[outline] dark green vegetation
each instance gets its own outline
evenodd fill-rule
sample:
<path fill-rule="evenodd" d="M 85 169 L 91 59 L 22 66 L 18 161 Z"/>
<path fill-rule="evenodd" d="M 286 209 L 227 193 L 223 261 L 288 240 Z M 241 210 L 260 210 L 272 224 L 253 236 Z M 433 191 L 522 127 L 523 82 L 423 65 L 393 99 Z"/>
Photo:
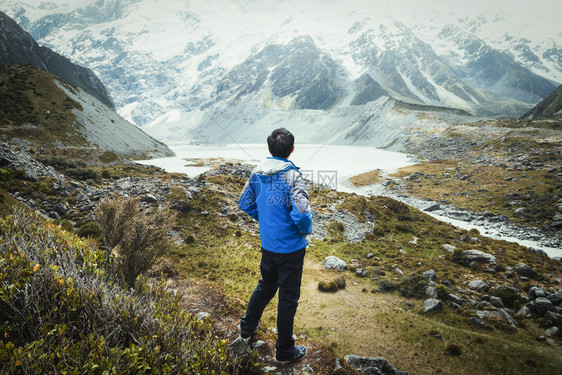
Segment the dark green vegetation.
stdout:
<path fill-rule="evenodd" d="M 87 145 L 85 138 L 74 130 L 75 115 L 71 112 L 73 108 L 81 109 L 80 104 L 72 100 L 54 84 L 54 75 L 28 66 L 0 66 L 0 95 L 3 99 L 0 104 L 0 136 L 4 139 L 20 138 L 30 140 L 43 146 L 53 146 L 61 143 L 67 146 L 83 146 Z"/>
<path fill-rule="evenodd" d="M 218 374 L 257 373 L 252 361 L 242 363 L 227 352 L 227 342 L 211 334 L 209 321 L 200 321 L 180 309 L 180 298 L 167 290 L 162 283 L 142 281 L 135 290 L 123 290 L 105 270 L 105 254 L 91 242 L 84 241 L 51 222 L 46 222 L 36 215 L 16 212 L 15 216 L 0 220 L 0 281 L 3 286 L 0 296 L 0 372 L 7 374 L 47 373 L 86 374 L 116 373 L 123 374 L 159 373 L 164 374 L 193 373 L 213 373 Z"/>
<path fill-rule="evenodd" d="M 438 106 L 434 106 L 417 104 L 409 103 L 398 100 L 396 100 L 396 107 L 401 108 L 412 110 L 428 112 L 443 112 L 455 114 L 462 116 L 472 116 L 472 114 L 464 110 L 455 108 Z"/>

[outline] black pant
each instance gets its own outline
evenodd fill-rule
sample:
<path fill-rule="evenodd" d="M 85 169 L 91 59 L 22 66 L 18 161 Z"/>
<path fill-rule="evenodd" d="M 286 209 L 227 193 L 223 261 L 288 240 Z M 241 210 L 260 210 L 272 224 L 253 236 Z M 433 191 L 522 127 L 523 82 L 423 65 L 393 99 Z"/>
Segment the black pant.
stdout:
<path fill-rule="evenodd" d="M 241 332 L 253 332 L 256 328 L 264 310 L 279 288 L 279 296 L 277 322 L 278 336 L 276 347 L 278 360 L 291 359 L 294 353 L 293 324 L 300 294 L 305 249 L 286 254 L 273 253 L 262 248 L 262 255 L 260 267 L 262 276 L 253 292 L 248 305 L 246 314 L 241 320 Z"/>

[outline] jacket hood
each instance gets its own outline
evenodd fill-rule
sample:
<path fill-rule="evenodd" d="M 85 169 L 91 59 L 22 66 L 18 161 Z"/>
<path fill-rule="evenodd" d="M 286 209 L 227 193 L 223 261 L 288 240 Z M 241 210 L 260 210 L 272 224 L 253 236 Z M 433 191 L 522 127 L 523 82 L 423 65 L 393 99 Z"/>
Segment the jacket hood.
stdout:
<path fill-rule="evenodd" d="M 273 175 L 287 168 L 287 167 L 294 166 L 294 164 L 286 159 L 269 157 L 264 160 L 254 169 L 254 173 L 268 176 Z"/>

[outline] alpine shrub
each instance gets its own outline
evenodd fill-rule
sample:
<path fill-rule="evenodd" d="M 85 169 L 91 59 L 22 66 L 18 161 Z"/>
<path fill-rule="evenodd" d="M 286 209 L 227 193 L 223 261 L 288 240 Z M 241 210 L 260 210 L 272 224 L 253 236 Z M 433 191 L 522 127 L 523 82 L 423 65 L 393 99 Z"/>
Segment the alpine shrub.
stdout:
<path fill-rule="evenodd" d="M 94 221 L 89 221 L 82 225 L 79 229 L 77 233 L 78 237 L 85 238 L 89 237 L 97 239 L 101 239 L 103 238 L 103 234 L 101 229 L 98 223 Z"/>
<path fill-rule="evenodd" d="M 96 218 L 103 232 L 104 241 L 108 251 L 108 256 L 112 261 L 116 271 L 122 278 L 128 287 L 133 288 L 136 280 L 139 275 L 153 266 L 157 258 L 164 254 L 169 248 L 171 244 L 167 236 L 175 221 L 175 214 L 168 208 L 141 211 L 141 205 L 138 200 L 118 198 L 110 200 L 105 198 L 95 210 Z M 112 259 L 111 254 L 115 254 Z"/>
<path fill-rule="evenodd" d="M 400 283 L 398 288 L 400 293 L 403 297 L 410 298 L 416 298 L 421 299 L 425 297 L 425 292 L 428 285 L 427 279 L 420 273 L 416 273 L 408 276 L 403 279 Z"/>
<path fill-rule="evenodd" d="M 167 291 L 164 283 L 150 284 L 144 281 L 134 290 L 121 288 L 105 270 L 105 255 L 90 241 L 81 239 L 50 221 L 46 221 L 38 215 L 20 210 L 10 217 L 0 220 L 0 284 L 4 286 L 0 294 L 0 368 L 2 374 L 127 374 L 155 373 L 162 374 L 259 374 L 253 355 L 245 359 L 236 358 L 229 352 L 226 340 L 221 340 L 211 333 L 211 320 L 200 321 L 180 308 L 180 296 Z"/>

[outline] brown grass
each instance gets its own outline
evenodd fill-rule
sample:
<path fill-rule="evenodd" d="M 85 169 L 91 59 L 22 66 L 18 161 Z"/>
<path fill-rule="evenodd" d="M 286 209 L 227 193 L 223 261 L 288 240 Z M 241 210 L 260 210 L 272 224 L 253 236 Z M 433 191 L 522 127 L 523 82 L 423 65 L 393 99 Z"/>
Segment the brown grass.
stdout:
<path fill-rule="evenodd" d="M 349 178 L 349 180 L 353 185 L 358 186 L 363 186 L 370 185 L 381 182 L 382 178 L 381 179 L 380 171 L 376 170 L 364 173 Z"/>

